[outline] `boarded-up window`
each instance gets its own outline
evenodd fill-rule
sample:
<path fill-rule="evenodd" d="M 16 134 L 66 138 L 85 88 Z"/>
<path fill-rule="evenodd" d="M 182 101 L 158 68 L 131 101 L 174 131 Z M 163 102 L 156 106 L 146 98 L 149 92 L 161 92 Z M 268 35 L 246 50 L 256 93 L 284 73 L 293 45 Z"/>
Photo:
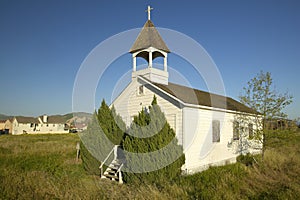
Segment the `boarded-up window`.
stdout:
<path fill-rule="evenodd" d="M 220 142 L 220 121 L 218 120 L 213 120 L 212 123 L 212 128 L 213 142 Z"/>
<path fill-rule="evenodd" d="M 239 122 L 235 121 L 233 123 L 233 140 L 239 140 L 239 132 L 240 126 Z"/>
<path fill-rule="evenodd" d="M 138 95 L 140 95 L 144 94 L 144 86 L 142 84 L 140 87 L 139 85 L 138 91 Z"/>
<path fill-rule="evenodd" d="M 253 137 L 253 124 L 249 123 L 251 124 L 248 124 L 249 138 L 252 139 Z"/>

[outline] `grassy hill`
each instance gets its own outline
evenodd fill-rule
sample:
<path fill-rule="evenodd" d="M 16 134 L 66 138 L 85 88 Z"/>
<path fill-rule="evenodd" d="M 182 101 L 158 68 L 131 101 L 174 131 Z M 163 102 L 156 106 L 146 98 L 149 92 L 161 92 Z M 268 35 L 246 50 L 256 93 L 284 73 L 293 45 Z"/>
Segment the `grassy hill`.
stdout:
<path fill-rule="evenodd" d="M 163 183 L 159 185 L 120 185 L 116 183 L 101 179 L 96 176 L 86 175 L 81 162 L 76 162 L 76 144 L 79 140 L 78 136 L 70 134 L 62 135 L 30 135 L 12 136 L 10 135 L 0 136 L 0 199 L 250 199 L 300 199 L 300 133 L 277 133 L 268 136 L 268 148 L 263 162 L 257 157 L 258 163 L 248 167 L 241 163 L 238 163 L 221 167 L 213 167 L 204 172 L 189 176 L 180 177 L 177 181 L 170 183 Z"/>

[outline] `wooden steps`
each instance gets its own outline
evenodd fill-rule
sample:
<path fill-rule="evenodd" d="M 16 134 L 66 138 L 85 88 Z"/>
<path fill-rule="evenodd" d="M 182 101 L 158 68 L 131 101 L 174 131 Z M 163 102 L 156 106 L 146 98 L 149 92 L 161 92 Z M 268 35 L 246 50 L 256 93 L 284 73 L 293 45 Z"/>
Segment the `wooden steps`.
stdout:
<path fill-rule="evenodd" d="M 119 146 L 115 146 L 101 165 L 100 168 L 101 179 L 102 178 L 108 179 L 113 181 L 117 181 L 122 184 L 123 183 L 122 176 L 122 172 L 121 170 L 125 162 L 125 158 L 124 156 L 120 156 L 120 153 Z M 103 173 L 103 166 L 105 162 L 106 161 L 107 161 L 109 157 L 111 157 L 114 156 L 112 161 Z"/>

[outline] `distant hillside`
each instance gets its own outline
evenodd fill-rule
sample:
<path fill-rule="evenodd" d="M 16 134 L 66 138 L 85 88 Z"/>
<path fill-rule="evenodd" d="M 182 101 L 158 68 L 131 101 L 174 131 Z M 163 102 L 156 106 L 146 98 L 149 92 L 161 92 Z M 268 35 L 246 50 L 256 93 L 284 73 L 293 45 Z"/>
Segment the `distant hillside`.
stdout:
<path fill-rule="evenodd" d="M 70 113 L 63 116 L 64 117 L 66 118 L 66 123 L 71 124 L 79 123 L 80 124 L 86 124 L 86 125 L 91 121 L 92 115 L 93 114 L 81 112 L 76 112 L 78 113 Z"/>
<path fill-rule="evenodd" d="M 0 120 L 4 120 L 8 119 L 13 118 L 13 116 L 3 115 L 5 114 L 0 114 Z"/>
<path fill-rule="evenodd" d="M 66 123 L 73 122 L 80 123 L 84 123 L 88 124 L 92 116 L 92 114 L 83 112 L 77 112 L 73 113 L 69 113 L 62 115 L 48 115 L 51 116 L 55 116 L 62 117 L 65 121 Z M 13 118 L 15 116 L 10 116 L 2 114 L 0 114 L 0 120 L 4 120 Z M 37 115 L 36 117 L 38 117 Z"/>
<path fill-rule="evenodd" d="M 92 114 L 83 112 L 77 112 L 73 113 L 69 113 L 62 115 L 50 115 L 53 116 L 58 117 L 62 117 L 65 121 L 65 122 L 69 124 L 74 123 L 81 123 L 88 124 L 92 116 Z"/>

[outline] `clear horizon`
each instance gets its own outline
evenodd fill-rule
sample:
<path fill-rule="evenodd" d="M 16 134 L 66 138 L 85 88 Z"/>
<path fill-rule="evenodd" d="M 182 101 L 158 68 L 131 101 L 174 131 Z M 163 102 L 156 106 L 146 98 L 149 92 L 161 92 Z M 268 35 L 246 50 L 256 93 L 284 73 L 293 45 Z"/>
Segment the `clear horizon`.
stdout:
<path fill-rule="evenodd" d="M 299 117 L 300 105 L 300 96 L 298 88 L 300 81 L 297 76 L 300 72 L 300 25 L 300 2 L 291 0 L 287 1 L 257 1 L 190 1 L 186 3 L 168 0 L 160 2 L 134 0 L 126 1 L 73 1 L 69 0 L 61 1 L 12 1 L 0 2 L 0 64 L 2 75 L 2 89 L 0 113 L 7 115 L 37 116 L 41 115 L 66 114 L 72 112 L 72 93 L 76 75 L 83 61 L 96 46 L 108 38 L 126 30 L 142 27 L 147 19 L 146 7 L 150 4 L 154 9 L 151 15 L 151 19 L 155 26 L 170 29 L 184 33 L 202 45 L 215 62 L 222 76 L 227 95 L 237 100 L 240 93 L 247 82 L 262 70 L 271 72 L 276 90 L 281 93 L 287 92 L 294 96 L 293 103 L 285 109 L 291 120 Z M 131 69 L 131 56 L 128 52 L 113 62 L 105 72 L 103 79 L 101 79 L 95 92 L 95 109 L 99 108 L 101 102 L 104 97 L 107 103 L 111 103 L 112 92 L 119 79 Z M 190 85 L 195 88 L 206 91 L 206 85 L 187 67 L 189 63 L 171 53 L 169 57 L 169 64 L 182 74 L 189 78 Z"/>

